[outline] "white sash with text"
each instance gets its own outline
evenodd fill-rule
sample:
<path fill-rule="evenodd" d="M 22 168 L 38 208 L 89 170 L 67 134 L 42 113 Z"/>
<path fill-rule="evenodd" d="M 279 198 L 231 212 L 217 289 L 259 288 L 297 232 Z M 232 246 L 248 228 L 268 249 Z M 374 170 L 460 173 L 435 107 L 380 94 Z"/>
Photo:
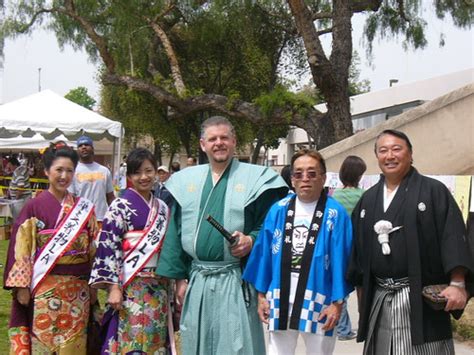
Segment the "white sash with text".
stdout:
<path fill-rule="evenodd" d="M 30 288 L 34 294 L 38 286 L 55 265 L 59 259 L 72 244 L 80 234 L 85 225 L 93 212 L 94 206 L 92 202 L 83 198 L 79 198 L 66 216 L 53 235 L 42 248 L 34 263 L 32 280 Z"/>
<path fill-rule="evenodd" d="M 123 287 L 124 288 L 131 282 L 136 275 L 147 263 L 154 254 L 159 251 L 163 241 L 168 226 L 169 214 L 168 206 L 164 203 L 160 203 L 155 217 L 150 225 L 143 233 L 139 240 L 124 258 L 122 279 Z"/>

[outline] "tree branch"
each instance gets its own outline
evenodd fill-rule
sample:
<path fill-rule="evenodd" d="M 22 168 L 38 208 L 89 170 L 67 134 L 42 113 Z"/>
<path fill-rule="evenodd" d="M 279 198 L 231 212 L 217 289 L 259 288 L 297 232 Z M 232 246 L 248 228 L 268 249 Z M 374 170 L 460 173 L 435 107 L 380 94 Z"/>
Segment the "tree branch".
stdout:
<path fill-rule="evenodd" d="M 316 32 L 318 36 L 319 36 L 330 33 L 333 31 L 333 27 L 328 28 L 323 30 L 320 30 Z"/>
<path fill-rule="evenodd" d="M 95 30 L 93 25 L 83 17 L 76 12 L 73 0 L 67 0 L 64 2 L 65 10 L 59 9 L 56 12 L 61 13 L 70 17 L 78 22 L 87 34 L 89 38 L 96 46 L 108 72 L 113 73 L 115 70 L 115 62 L 112 56 L 109 51 L 107 43 L 103 37 L 98 34 Z"/>
<path fill-rule="evenodd" d="M 319 86 L 321 82 L 325 81 L 329 83 L 333 83 L 333 80 L 330 74 L 330 70 L 324 70 L 321 68 L 326 67 L 326 69 L 331 66 L 331 64 L 326 56 L 317 32 L 314 25 L 311 11 L 307 6 L 304 0 L 287 0 L 294 18 L 296 25 L 304 43 L 308 58 L 308 62 L 311 70 L 314 82 Z"/>
<path fill-rule="evenodd" d="M 315 133 L 324 129 L 323 124 L 325 115 L 315 109 L 311 109 L 309 113 L 304 115 L 300 114 L 291 107 L 281 108 L 275 111 L 270 117 L 266 117 L 262 114 L 257 105 L 241 100 L 231 100 L 225 96 L 214 94 L 206 94 L 185 99 L 178 98 L 165 90 L 148 82 L 143 79 L 106 73 L 102 78 L 103 84 L 124 86 L 134 90 L 147 93 L 151 95 L 162 105 L 172 107 L 172 111 L 169 115 L 170 120 L 194 115 L 199 112 L 208 111 L 214 111 L 233 118 L 240 119 L 246 119 L 254 123 L 260 123 L 264 121 L 266 124 L 279 123 L 288 123 L 288 115 L 290 114 L 292 124 L 307 130 L 315 137 L 320 135 Z"/>
<path fill-rule="evenodd" d="M 297 29 L 294 25 L 284 27 L 279 24 L 277 20 L 272 23 L 272 26 L 283 31 L 283 32 L 287 33 L 291 35 L 296 35 L 297 33 Z M 263 12 L 269 16 L 274 18 L 278 20 L 286 20 L 284 17 L 277 14 L 273 12 L 268 11 L 265 7 L 261 6 L 257 1 L 255 4 L 256 8 L 257 7 Z"/>
<path fill-rule="evenodd" d="M 148 93 L 154 97 L 158 102 L 166 106 L 171 106 L 178 107 L 180 100 L 165 90 L 142 79 L 137 78 L 125 75 L 119 75 L 114 73 L 105 73 L 102 77 L 103 84 L 122 86 L 142 92 Z"/>
<path fill-rule="evenodd" d="M 409 23 L 411 23 L 411 19 L 408 18 L 406 14 L 405 9 L 404 0 L 397 0 L 398 9 L 400 17 L 406 22 Z"/>
<path fill-rule="evenodd" d="M 380 7 L 382 3 L 382 0 L 353 0 L 355 1 L 351 1 L 351 10 L 353 13 L 357 13 L 367 11 L 372 11 L 377 12 Z"/>
<path fill-rule="evenodd" d="M 152 20 L 144 15 L 145 22 L 146 21 L 149 23 L 151 27 L 160 40 L 162 44 L 169 61 L 172 76 L 175 88 L 179 96 L 185 96 L 186 89 L 179 64 L 177 56 L 169 37 L 165 31 L 158 23 L 158 19 L 162 18 L 172 11 L 175 7 L 175 4 L 168 4 L 170 5 L 166 8 Z"/>
<path fill-rule="evenodd" d="M 313 21 L 314 21 L 322 19 L 331 19 L 333 17 L 332 13 L 328 12 L 317 12 L 319 13 L 314 13 L 312 16 Z"/>
<path fill-rule="evenodd" d="M 29 23 L 25 24 L 24 24 L 19 28 L 16 30 L 20 33 L 25 33 L 33 26 L 40 15 L 47 13 L 51 13 L 56 11 L 56 9 L 55 8 L 49 9 L 45 9 L 43 8 L 34 13 Z"/>
<path fill-rule="evenodd" d="M 176 8 L 176 4 L 172 3 L 170 3 L 166 8 L 153 19 L 153 22 L 157 23 L 160 19 L 162 19 L 172 11 Z"/>

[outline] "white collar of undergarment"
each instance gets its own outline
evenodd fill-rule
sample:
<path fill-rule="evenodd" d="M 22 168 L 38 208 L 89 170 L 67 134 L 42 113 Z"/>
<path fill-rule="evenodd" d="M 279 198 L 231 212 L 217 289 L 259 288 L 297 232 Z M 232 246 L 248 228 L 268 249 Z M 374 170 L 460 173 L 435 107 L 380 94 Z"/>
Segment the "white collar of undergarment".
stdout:
<path fill-rule="evenodd" d="M 295 214 L 297 209 L 299 211 L 305 211 L 303 212 L 312 216 L 316 207 L 318 200 L 316 200 L 312 202 L 305 202 L 301 201 L 297 196 L 296 200 L 295 209 Z"/>
<path fill-rule="evenodd" d="M 399 185 L 390 193 L 388 192 L 386 184 L 384 182 L 383 199 L 384 212 L 386 212 L 392 201 L 399 187 Z"/>

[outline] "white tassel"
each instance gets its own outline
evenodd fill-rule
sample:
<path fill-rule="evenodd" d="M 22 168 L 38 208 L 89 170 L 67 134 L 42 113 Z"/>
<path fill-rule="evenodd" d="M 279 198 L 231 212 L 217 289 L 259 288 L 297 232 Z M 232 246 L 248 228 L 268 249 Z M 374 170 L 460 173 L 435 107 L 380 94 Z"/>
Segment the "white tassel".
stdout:
<path fill-rule="evenodd" d="M 391 251 L 388 241 L 389 243 L 389 236 L 387 233 L 383 233 L 383 234 L 378 235 L 378 242 L 381 244 L 382 248 L 382 252 L 384 255 L 388 255 L 392 252 Z"/>
<path fill-rule="evenodd" d="M 393 232 L 402 228 L 402 226 L 392 227 L 392 223 L 388 221 L 383 220 L 379 220 L 374 226 L 374 230 L 378 235 L 378 242 L 381 244 L 382 250 L 383 255 L 388 255 L 392 252 L 391 251 L 389 243 L 389 234 Z"/>

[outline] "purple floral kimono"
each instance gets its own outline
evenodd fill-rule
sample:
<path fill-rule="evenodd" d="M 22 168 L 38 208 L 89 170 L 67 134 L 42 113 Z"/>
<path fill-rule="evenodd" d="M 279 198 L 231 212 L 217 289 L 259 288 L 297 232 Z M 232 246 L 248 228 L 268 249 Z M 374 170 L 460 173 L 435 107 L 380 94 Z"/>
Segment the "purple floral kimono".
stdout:
<path fill-rule="evenodd" d="M 168 296 L 169 280 L 155 275 L 155 269 L 159 254 L 158 251 L 123 290 L 123 308 L 119 311 L 115 311 L 111 308 L 106 309 L 103 322 L 106 335 L 102 350 L 103 354 L 145 353 L 150 354 L 162 352 L 166 354 L 168 311 Z M 96 255 L 89 283 L 94 287 L 105 288 L 112 284 L 123 285 L 123 272 L 124 252 L 130 249 L 134 242 L 133 231 L 143 231 L 151 222 L 150 216 L 153 204 L 164 202 L 153 197 L 150 201 L 146 201 L 139 193 L 132 189 L 127 189 L 121 198 L 117 198 L 110 206 L 104 218 L 101 232 L 98 241 Z"/>

